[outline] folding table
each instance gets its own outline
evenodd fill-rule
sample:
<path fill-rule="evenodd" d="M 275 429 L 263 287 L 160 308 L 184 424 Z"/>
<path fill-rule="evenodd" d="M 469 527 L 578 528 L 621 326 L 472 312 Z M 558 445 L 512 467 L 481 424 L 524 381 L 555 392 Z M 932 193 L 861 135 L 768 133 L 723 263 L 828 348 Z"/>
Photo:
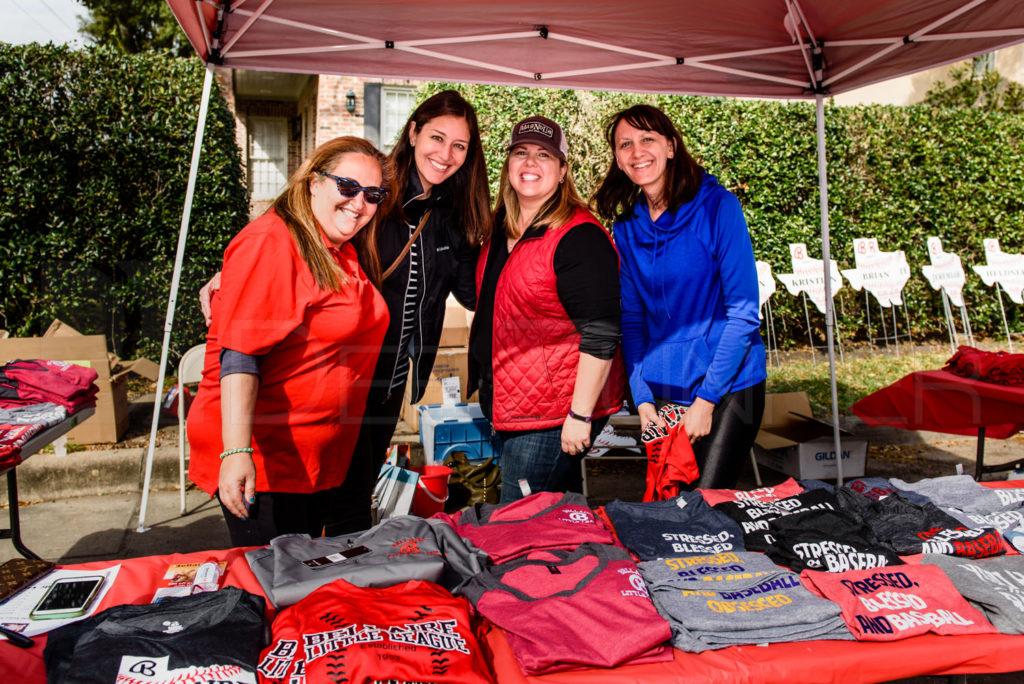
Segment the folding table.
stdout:
<path fill-rule="evenodd" d="M 944 370 L 914 372 L 858 401 L 850 409 L 867 424 L 873 426 L 888 426 L 911 430 L 923 430 L 964 435 L 978 435 L 975 479 L 979 481 L 983 473 L 1008 471 L 1024 464 L 1024 458 L 1010 464 L 984 466 L 984 441 L 986 436 L 1002 439 L 1009 438 L 1024 429 L 1024 387 L 1007 386 L 963 377 Z"/>
<path fill-rule="evenodd" d="M 39 556 L 26 547 L 21 539 L 17 477 L 17 464 L 5 468 L 0 468 L 0 473 L 6 472 L 10 528 L 0 531 L 0 539 L 11 539 L 14 547 L 23 557 L 38 559 Z M 33 437 L 22 446 L 20 452 L 21 459 L 19 464 L 25 461 L 40 450 L 68 432 L 95 413 L 95 407 L 88 407 L 78 411 L 57 424 L 46 429 Z"/>

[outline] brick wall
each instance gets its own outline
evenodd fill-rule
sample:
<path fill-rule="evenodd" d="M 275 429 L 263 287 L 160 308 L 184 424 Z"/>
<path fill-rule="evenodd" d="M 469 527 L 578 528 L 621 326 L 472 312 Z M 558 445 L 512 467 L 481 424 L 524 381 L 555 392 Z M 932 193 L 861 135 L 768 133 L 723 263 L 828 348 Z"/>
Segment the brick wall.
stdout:
<path fill-rule="evenodd" d="M 335 137 L 349 135 L 363 137 L 363 85 L 364 79 L 348 76 L 320 75 L 317 96 L 316 146 Z M 351 89 L 356 95 L 356 109 L 354 114 L 350 114 L 345 108 L 347 91 Z"/>

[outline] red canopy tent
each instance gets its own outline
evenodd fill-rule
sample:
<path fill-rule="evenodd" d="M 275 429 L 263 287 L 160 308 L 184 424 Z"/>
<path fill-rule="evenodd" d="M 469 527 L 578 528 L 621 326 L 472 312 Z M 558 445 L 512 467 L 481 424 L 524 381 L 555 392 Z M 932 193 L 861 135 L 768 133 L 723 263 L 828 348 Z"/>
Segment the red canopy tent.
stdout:
<path fill-rule="evenodd" d="M 825 97 L 1024 41 L 1024 0 L 861 0 L 847 3 L 834 0 L 725 0 L 715 3 L 687 0 L 522 0 L 515 2 L 452 0 L 219 0 L 166 0 L 196 51 L 207 64 L 242 69 L 493 83 L 526 86 L 732 96 L 812 99 L 816 100 L 823 264 L 830 264 L 823 106 Z M 164 376 L 211 75 L 208 70 L 167 311 L 159 383 Z M 826 273 L 826 322 L 834 415 L 839 414 L 834 369 L 832 298 Z M 143 530 L 159 409 L 154 410 L 139 526 Z M 836 452 L 840 453 L 838 426 L 834 433 Z"/>

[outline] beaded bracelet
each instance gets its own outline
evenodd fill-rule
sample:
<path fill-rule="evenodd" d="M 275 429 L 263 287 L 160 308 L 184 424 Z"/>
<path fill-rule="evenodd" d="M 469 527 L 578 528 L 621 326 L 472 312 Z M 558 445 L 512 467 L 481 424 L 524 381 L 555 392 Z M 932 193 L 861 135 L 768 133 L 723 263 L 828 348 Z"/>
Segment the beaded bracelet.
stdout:
<path fill-rule="evenodd" d="M 221 460 L 225 459 L 227 456 L 238 453 L 245 453 L 250 454 L 254 453 L 254 449 L 251 447 L 246 447 L 242 448 L 238 448 L 230 449 L 223 451 L 220 455 Z"/>

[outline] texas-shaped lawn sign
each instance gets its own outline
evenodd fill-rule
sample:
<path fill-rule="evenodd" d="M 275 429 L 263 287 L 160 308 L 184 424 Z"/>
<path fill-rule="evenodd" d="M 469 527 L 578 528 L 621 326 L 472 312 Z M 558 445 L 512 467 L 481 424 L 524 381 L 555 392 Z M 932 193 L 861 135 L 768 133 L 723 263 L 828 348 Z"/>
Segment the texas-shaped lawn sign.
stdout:
<path fill-rule="evenodd" d="M 757 261 L 756 265 L 759 293 L 759 317 L 760 311 L 768 300 L 776 291 L 776 285 L 772 273 L 770 264 L 763 261 Z"/>
<path fill-rule="evenodd" d="M 795 296 L 803 292 L 808 296 L 821 312 L 825 313 L 826 304 L 823 271 L 823 263 L 821 259 L 813 259 L 808 256 L 805 244 L 801 243 L 790 244 L 790 248 L 793 272 L 788 274 L 777 274 L 778 279 L 785 285 L 788 292 Z M 830 259 L 830 274 L 831 292 L 834 298 L 836 292 L 842 287 L 842 279 L 836 261 Z"/>
<path fill-rule="evenodd" d="M 1017 304 L 1024 304 L 1024 254 L 1014 254 L 1002 252 L 998 239 L 990 238 L 983 241 L 987 261 L 987 265 L 981 266 L 972 266 L 973 270 L 979 275 L 986 286 L 1001 285 L 1013 302 Z"/>
<path fill-rule="evenodd" d="M 896 305 L 902 305 L 902 291 L 911 274 L 905 253 L 901 250 L 890 252 L 880 251 L 877 238 L 858 238 L 853 240 L 855 262 L 856 268 L 843 270 L 842 273 L 856 291 L 864 289 L 873 294 L 883 308 L 887 308 Z"/>
<path fill-rule="evenodd" d="M 944 290 L 950 301 L 957 307 L 963 307 L 964 303 L 962 291 L 966 281 L 966 276 L 959 255 L 943 251 L 941 239 L 937 237 L 928 237 L 927 244 L 931 264 L 922 267 L 922 271 L 931 287 L 936 290 Z"/>

